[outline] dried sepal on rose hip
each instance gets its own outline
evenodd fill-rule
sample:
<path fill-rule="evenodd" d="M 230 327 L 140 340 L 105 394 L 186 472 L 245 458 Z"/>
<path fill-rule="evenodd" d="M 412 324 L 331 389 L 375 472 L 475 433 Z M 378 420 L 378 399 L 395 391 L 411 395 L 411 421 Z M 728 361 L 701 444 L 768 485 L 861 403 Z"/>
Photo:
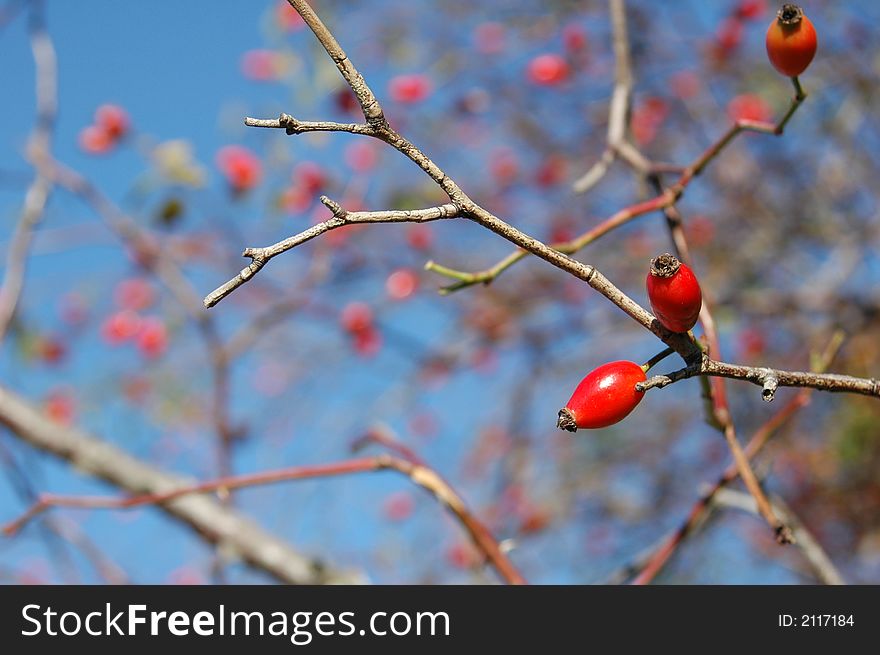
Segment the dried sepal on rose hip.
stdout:
<path fill-rule="evenodd" d="M 797 77 L 807 68 L 813 59 L 817 48 L 817 38 L 815 28 L 799 6 L 792 4 L 784 4 L 768 28 L 766 36 L 766 48 L 771 64 L 782 74 L 791 77 Z"/>
<path fill-rule="evenodd" d="M 591 429 L 607 427 L 619 422 L 632 412 L 644 396 L 644 392 L 636 391 L 635 385 L 646 380 L 647 365 L 641 366 L 631 361 L 622 360 L 607 363 L 593 370 L 579 383 L 565 407 L 559 411 L 557 425 L 560 429 L 575 432 L 579 429 Z"/>
<path fill-rule="evenodd" d="M 689 331 L 697 322 L 702 304 L 702 293 L 698 282 L 692 270 L 673 255 L 667 252 L 651 260 L 651 267 L 646 279 L 647 294 L 654 314 L 660 323 L 667 329 L 673 332 L 682 333 Z"/>

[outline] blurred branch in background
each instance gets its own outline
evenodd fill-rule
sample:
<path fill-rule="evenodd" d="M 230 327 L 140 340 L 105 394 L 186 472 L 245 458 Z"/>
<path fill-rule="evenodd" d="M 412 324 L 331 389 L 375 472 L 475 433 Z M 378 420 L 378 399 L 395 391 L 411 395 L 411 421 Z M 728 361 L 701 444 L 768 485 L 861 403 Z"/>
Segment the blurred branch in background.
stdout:
<path fill-rule="evenodd" d="M 212 499 L 202 496 L 177 497 L 183 495 L 173 490 L 191 486 L 187 480 L 169 474 L 134 458 L 106 442 L 75 429 L 59 426 L 9 390 L 0 386 L 0 423 L 28 444 L 64 460 L 90 475 L 135 495 L 156 497 L 162 510 L 187 525 L 207 541 L 281 581 L 291 584 L 318 584 L 362 581 L 360 574 L 336 569 L 320 560 L 307 557 L 264 530 L 250 519 Z M 38 501 L 21 525 L 49 505 Z M 16 523 L 6 528 L 8 535 L 20 526 Z M 126 503 L 117 499 L 109 503 Z"/>

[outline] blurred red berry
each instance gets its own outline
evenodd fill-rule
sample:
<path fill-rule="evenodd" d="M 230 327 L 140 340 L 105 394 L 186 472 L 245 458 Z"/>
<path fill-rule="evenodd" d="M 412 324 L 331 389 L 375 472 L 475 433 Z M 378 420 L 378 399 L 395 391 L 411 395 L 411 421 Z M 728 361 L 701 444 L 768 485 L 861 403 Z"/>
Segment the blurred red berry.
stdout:
<path fill-rule="evenodd" d="M 474 45 L 477 51 L 486 55 L 501 53 L 505 49 L 506 29 L 502 24 L 495 22 L 487 22 L 479 25 L 475 28 L 473 36 Z"/>
<path fill-rule="evenodd" d="M 300 30 L 305 27 L 305 23 L 299 14 L 289 3 L 284 0 L 280 0 L 276 5 L 275 10 L 275 22 L 282 31 L 288 33 Z"/>
<path fill-rule="evenodd" d="M 87 303 L 81 295 L 75 292 L 70 292 L 61 298 L 59 305 L 59 313 L 62 321 L 68 325 L 73 326 L 79 325 L 86 321 L 88 317 L 88 308 Z"/>
<path fill-rule="evenodd" d="M 182 586 L 207 585 L 207 581 L 204 575 L 191 566 L 186 565 L 178 568 L 171 572 L 167 579 L 168 584 Z"/>
<path fill-rule="evenodd" d="M 681 71 L 671 76 L 669 85 L 676 97 L 682 100 L 686 100 L 695 96 L 698 92 L 700 88 L 700 80 L 696 73 L 692 71 Z"/>
<path fill-rule="evenodd" d="M 49 392 L 44 401 L 44 410 L 47 416 L 53 421 L 62 425 L 72 425 L 75 415 L 75 402 L 71 394 L 68 390 L 60 389 L 56 389 Z"/>
<path fill-rule="evenodd" d="M 430 437 L 436 435 L 439 427 L 437 419 L 434 414 L 427 411 L 422 411 L 412 416 L 408 423 L 409 430 L 415 435 L 421 437 Z"/>
<path fill-rule="evenodd" d="M 729 103 L 727 109 L 728 116 L 734 121 L 743 120 L 762 122 L 769 122 L 772 118 L 772 108 L 760 97 L 753 94 L 741 94 L 733 98 Z"/>
<path fill-rule="evenodd" d="M 244 192 L 250 190 L 258 184 L 262 175 L 262 167 L 260 161 L 252 151 L 242 146 L 232 145 L 221 148 L 216 157 L 216 164 L 226 178 L 229 185 L 236 192 Z"/>
<path fill-rule="evenodd" d="M 385 500 L 383 504 L 383 515 L 390 521 L 398 522 L 408 519 L 413 513 L 415 506 L 415 502 L 412 496 L 409 492 L 404 491 L 390 494 Z"/>
<path fill-rule="evenodd" d="M 370 307 L 366 303 L 360 302 L 350 302 L 343 310 L 340 318 L 340 322 L 343 328 L 348 332 L 354 334 L 367 331 L 371 329 L 373 325 L 373 313 Z"/>
<path fill-rule="evenodd" d="M 67 353 L 67 349 L 65 345 L 58 337 L 48 336 L 39 340 L 38 351 L 40 359 L 47 364 L 54 365 L 60 363 L 65 357 Z"/>
<path fill-rule="evenodd" d="M 141 326 L 141 318 L 134 312 L 130 310 L 121 310 L 110 315 L 103 323 L 101 329 L 101 335 L 105 342 L 112 345 L 116 345 L 128 340 L 132 339 L 139 333 Z"/>
<path fill-rule="evenodd" d="M 356 96 L 347 85 L 334 94 L 334 103 L 338 109 L 345 113 L 360 114 L 360 106 Z"/>
<path fill-rule="evenodd" d="M 715 227 L 713 222 L 708 216 L 702 215 L 696 215 L 689 219 L 685 225 L 685 229 L 689 242 L 694 246 L 702 246 L 706 245 L 712 241 L 715 234 Z"/>
<path fill-rule="evenodd" d="M 113 144 L 113 140 L 107 131 L 103 127 L 91 125 L 82 129 L 79 134 L 78 140 L 80 148 L 85 152 L 89 154 L 103 154 L 109 151 Z"/>
<path fill-rule="evenodd" d="M 744 359 L 750 359 L 762 355 L 766 348 L 766 338 L 760 329 L 752 327 L 748 327 L 740 331 L 738 338 L 738 345 L 740 353 L 740 357 Z"/>
<path fill-rule="evenodd" d="M 378 160 L 378 154 L 374 145 L 367 141 L 359 140 L 354 142 L 345 149 L 344 155 L 344 159 L 347 165 L 355 172 L 368 172 L 374 168 Z"/>
<path fill-rule="evenodd" d="M 665 100 L 655 97 L 649 97 L 635 107 L 632 113 L 631 124 L 634 138 L 639 145 L 647 145 L 654 140 L 660 127 L 667 117 L 669 108 Z"/>
<path fill-rule="evenodd" d="M 392 78 L 389 83 L 389 94 L 394 101 L 406 104 L 416 103 L 425 100 L 430 94 L 432 90 L 432 85 L 427 75 L 415 73 L 417 74 L 406 74 L 398 75 Z"/>
<path fill-rule="evenodd" d="M 324 188 L 327 181 L 324 169 L 316 163 L 311 161 L 304 161 L 297 165 L 293 172 L 293 180 L 296 185 L 302 187 L 304 191 L 311 195 L 316 194 Z"/>
<path fill-rule="evenodd" d="M 136 375 L 124 379 L 122 386 L 123 394 L 129 402 L 135 405 L 141 405 L 145 400 L 151 389 L 151 383 L 148 378 L 140 375 Z"/>
<path fill-rule="evenodd" d="M 293 186 L 284 190 L 279 197 L 279 206 L 288 213 L 297 214 L 304 212 L 310 207 L 314 199 L 314 195 L 309 193 L 303 188 L 299 186 Z"/>
<path fill-rule="evenodd" d="M 567 25 L 563 28 L 562 35 L 563 44 L 566 50 L 571 53 L 579 52 L 585 49 L 587 45 L 587 37 L 586 32 L 582 26 L 577 24 L 572 23 Z"/>
<path fill-rule="evenodd" d="M 137 346 L 139 350 L 145 357 L 152 358 L 156 358 L 162 355 L 166 351 L 168 344 L 168 336 L 167 329 L 163 321 L 157 317 L 147 317 L 142 322 L 141 328 L 137 336 Z"/>
<path fill-rule="evenodd" d="M 137 312 L 148 308 L 153 304 L 155 297 L 154 291 L 150 282 L 143 278 L 133 278 L 119 281 L 114 290 L 114 301 L 119 308 L 131 310 Z"/>
<path fill-rule="evenodd" d="M 407 242 L 413 249 L 421 251 L 429 250 L 433 244 L 433 232 L 430 226 L 419 224 L 410 226 L 406 233 Z"/>
<path fill-rule="evenodd" d="M 569 67 L 564 58 L 556 54 L 543 54 L 537 56 L 530 61 L 527 68 L 527 76 L 530 81 L 536 84 L 547 86 L 556 85 L 566 80 L 569 74 Z"/>
<path fill-rule="evenodd" d="M 417 274 L 410 269 L 398 269 L 390 274 L 386 281 L 385 285 L 388 296 L 394 300 L 403 300 L 408 298 L 417 290 L 419 281 Z"/>
<path fill-rule="evenodd" d="M 471 544 L 461 543 L 457 543 L 447 548 L 446 555 L 447 560 L 453 567 L 461 569 L 471 569 L 480 563 L 481 559 Z"/>
<path fill-rule="evenodd" d="M 541 164 L 536 173 L 535 178 L 538 185 L 544 187 L 548 187 L 560 184 L 564 182 L 567 174 L 567 162 L 564 156 L 554 154 L 546 157 Z"/>
<path fill-rule="evenodd" d="M 260 49 L 256 49 L 245 52 L 242 56 L 241 63 L 241 71 L 245 78 L 256 81 L 270 81 L 276 79 L 277 75 L 276 58 L 276 53 L 270 50 Z"/>
<path fill-rule="evenodd" d="M 376 355 L 381 348 L 382 342 L 381 334 L 375 328 L 371 328 L 354 333 L 354 348 L 356 353 L 363 357 L 370 357 Z"/>
<path fill-rule="evenodd" d="M 742 21 L 734 17 L 728 17 L 723 20 L 716 31 L 716 43 L 722 55 L 729 54 L 738 47 L 742 40 L 744 28 Z"/>
<path fill-rule="evenodd" d="M 489 163 L 489 170 L 495 180 L 500 184 L 508 184 L 514 181 L 519 173 L 519 161 L 515 152 L 511 148 L 500 148 L 492 152 Z"/>
<path fill-rule="evenodd" d="M 736 9 L 736 15 L 742 19 L 747 20 L 751 20 L 759 18 L 767 11 L 767 4 L 766 0 L 740 0 Z"/>
<path fill-rule="evenodd" d="M 124 109 L 117 105 L 109 104 L 104 104 L 97 109 L 95 115 L 95 125 L 104 130 L 109 138 L 114 142 L 121 138 L 128 132 L 130 125 L 130 121 L 127 113 Z"/>
<path fill-rule="evenodd" d="M 536 508 L 530 508 L 523 513 L 520 521 L 519 530 L 521 534 L 531 534 L 539 532 L 545 529 L 549 524 L 551 520 L 550 514 L 543 510 Z"/>

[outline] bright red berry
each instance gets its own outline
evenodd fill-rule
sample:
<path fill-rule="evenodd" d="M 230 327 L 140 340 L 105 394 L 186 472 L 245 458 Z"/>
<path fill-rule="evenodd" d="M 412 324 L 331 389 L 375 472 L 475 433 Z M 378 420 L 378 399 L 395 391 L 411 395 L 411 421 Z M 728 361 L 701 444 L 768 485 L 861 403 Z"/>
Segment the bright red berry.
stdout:
<path fill-rule="evenodd" d="M 556 54 L 543 54 L 536 57 L 529 62 L 527 69 L 527 76 L 533 83 L 541 85 L 550 86 L 558 84 L 566 80 L 569 74 L 569 66 L 564 58 Z"/>
<path fill-rule="evenodd" d="M 688 266 L 669 253 L 665 253 L 652 260 L 650 270 L 646 280 L 647 293 L 653 312 L 661 324 L 672 332 L 686 332 L 694 326 L 698 319 L 702 303 L 701 289 L 693 272 Z"/>
<path fill-rule="evenodd" d="M 567 404 L 559 413 L 557 427 L 566 431 L 576 432 L 578 428 L 587 429 L 603 428 L 615 424 L 630 414 L 643 398 L 644 392 L 636 391 L 635 385 L 646 380 L 646 374 L 643 368 L 634 362 L 622 360 L 605 364 L 590 372 L 579 384 Z"/>
<path fill-rule="evenodd" d="M 791 4 L 784 4 L 770 25 L 766 35 L 766 47 L 768 56 L 773 66 L 782 74 L 791 77 L 795 77 L 801 74 L 810 64 L 815 54 L 817 47 L 817 36 L 813 25 L 799 6 Z"/>

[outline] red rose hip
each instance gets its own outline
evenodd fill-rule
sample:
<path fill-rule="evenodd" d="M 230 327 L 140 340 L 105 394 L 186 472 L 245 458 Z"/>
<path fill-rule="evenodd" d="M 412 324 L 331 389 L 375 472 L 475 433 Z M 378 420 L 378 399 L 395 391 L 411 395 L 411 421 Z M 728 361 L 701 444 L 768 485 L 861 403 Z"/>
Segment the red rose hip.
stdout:
<path fill-rule="evenodd" d="M 799 6 L 791 4 L 784 4 L 770 25 L 766 35 L 766 50 L 772 65 L 782 74 L 791 77 L 795 77 L 801 74 L 810 64 L 815 54 L 817 47 L 817 36 L 813 25 Z"/>
<path fill-rule="evenodd" d="M 653 312 L 660 323 L 671 332 L 684 333 L 691 329 L 697 322 L 702 304 L 701 290 L 693 271 L 685 264 L 669 253 L 664 253 L 651 261 L 651 268 L 646 280 L 647 293 Z"/>
<path fill-rule="evenodd" d="M 576 432 L 578 428 L 587 429 L 603 428 L 617 423 L 630 414 L 643 398 L 644 392 L 636 391 L 635 384 L 646 381 L 646 373 L 642 366 L 630 361 L 621 360 L 605 364 L 590 372 L 579 384 L 565 407 L 559 411 L 557 427 L 566 431 Z"/>

